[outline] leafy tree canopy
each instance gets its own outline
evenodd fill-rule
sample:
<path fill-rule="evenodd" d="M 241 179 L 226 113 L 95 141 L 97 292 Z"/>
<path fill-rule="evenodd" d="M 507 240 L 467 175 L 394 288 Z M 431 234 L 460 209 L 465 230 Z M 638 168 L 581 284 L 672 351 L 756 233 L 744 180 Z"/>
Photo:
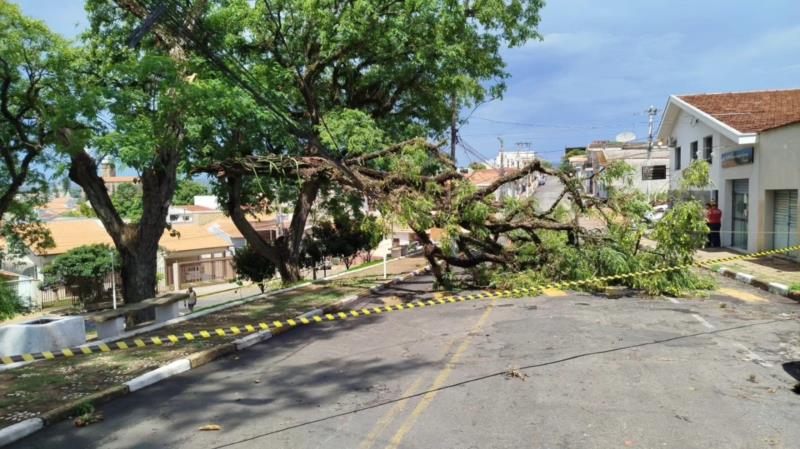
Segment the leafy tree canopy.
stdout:
<path fill-rule="evenodd" d="M 104 282 L 106 277 L 112 270 L 112 258 L 115 266 L 119 269 L 121 261 L 118 254 L 105 244 L 94 244 L 78 247 L 58 256 L 44 268 L 44 280 L 41 288 L 55 288 L 59 286 L 65 286 L 75 289 L 79 297 L 83 302 L 92 301 L 100 301 L 104 294 Z"/>
<path fill-rule="evenodd" d="M 141 188 L 135 184 L 131 183 L 124 183 L 117 186 L 115 191 L 111 197 L 112 202 L 117 212 L 124 218 L 133 222 L 137 222 L 141 219 L 143 211 L 142 196 Z"/>
<path fill-rule="evenodd" d="M 190 179 L 183 179 L 178 182 L 176 190 L 172 200 L 172 204 L 177 205 L 190 205 L 194 204 L 194 196 L 207 195 L 210 193 L 209 187 L 205 185 Z"/>
<path fill-rule="evenodd" d="M 75 73 L 69 68 L 76 55 L 66 42 L 48 29 L 42 22 L 25 17 L 15 4 L 0 0 L 0 160 L 0 234 L 9 242 L 5 251 L 20 252 L 27 245 L 46 247 L 52 243 L 46 234 L 46 229 L 37 225 L 36 207 L 46 202 L 50 183 L 46 173 L 53 168 L 56 160 L 53 149 L 68 150 L 84 146 L 88 136 L 87 125 L 84 121 L 86 109 L 82 97 L 73 90 Z"/>
<path fill-rule="evenodd" d="M 273 277 L 276 271 L 276 266 L 248 246 L 236 250 L 233 257 L 234 268 L 237 273 L 238 278 L 242 280 L 248 280 L 259 285 L 262 292 L 264 291 L 264 286 L 263 282 Z"/>

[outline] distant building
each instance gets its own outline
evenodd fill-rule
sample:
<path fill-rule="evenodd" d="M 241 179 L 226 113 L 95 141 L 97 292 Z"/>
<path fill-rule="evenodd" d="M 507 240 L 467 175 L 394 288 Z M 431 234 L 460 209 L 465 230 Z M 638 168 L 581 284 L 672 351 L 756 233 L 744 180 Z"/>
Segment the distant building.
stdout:
<path fill-rule="evenodd" d="M 622 161 L 633 167 L 632 187 L 650 196 L 668 192 L 670 185 L 669 177 L 670 157 L 669 149 L 665 146 L 656 145 L 648 152 L 648 142 L 630 142 L 626 143 L 610 141 L 595 141 L 587 147 L 588 166 L 585 186 L 588 192 L 606 199 L 609 186 L 605 185 L 596 174 L 600 174 L 608 164 L 615 161 Z"/>
<path fill-rule="evenodd" d="M 498 201 L 502 201 L 505 198 L 519 198 L 531 196 L 535 190 L 537 185 L 535 174 L 529 174 L 515 181 L 507 183 L 502 186 L 495 191 L 495 196 Z M 486 188 L 504 176 L 517 172 L 517 168 L 508 168 L 504 169 L 498 168 L 490 168 L 488 169 L 474 170 L 465 175 L 466 179 L 479 188 Z"/>
<path fill-rule="evenodd" d="M 139 180 L 137 177 L 131 176 L 117 176 L 116 171 L 115 164 L 106 157 L 101 163 L 101 177 L 104 182 L 109 195 L 113 195 L 121 184 L 138 184 Z"/>
<path fill-rule="evenodd" d="M 229 241 L 204 226 L 192 224 L 176 224 L 169 230 L 165 230 L 159 242 L 160 249 L 157 261 L 158 271 L 161 275 L 162 288 L 173 285 L 174 273 L 180 273 L 181 283 L 217 280 L 221 281 L 228 280 L 233 276 L 229 258 L 232 251 Z M 31 248 L 22 256 L 11 258 L 5 257 L 1 269 L 29 277 L 38 281 L 43 280 L 43 268 L 58 256 L 80 246 L 92 244 L 106 244 L 113 247 L 113 242 L 100 220 L 92 218 L 55 219 L 44 223 L 54 241 L 54 246 L 46 249 Z"/>
<path fill-rule="evenodd" d="M 722 211 L 722 244 L 751 252 L 796 245 L 800 239 L 800 230 L 798 226 L 800 206 L 798 195 L 800 188 L 800 89 L 784 90 L 669 96 L 658 133 L 658 139 L 669 144 L 672 165 L 670 185 L 675 188 L 681 180 L 683 171 L 693 160 L 702 160 L 709 164 L 712 184 L 707 190 L 697 193 L 702 199 L 715 199 Z"/>

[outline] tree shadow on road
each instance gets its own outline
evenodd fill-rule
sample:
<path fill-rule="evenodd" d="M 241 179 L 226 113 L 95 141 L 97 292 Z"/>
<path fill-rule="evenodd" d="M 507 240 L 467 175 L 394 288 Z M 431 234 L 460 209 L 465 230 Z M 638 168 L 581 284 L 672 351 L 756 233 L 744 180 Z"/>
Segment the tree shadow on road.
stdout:
<path fill-rule="evenodd" d="M 382 325 L 387 318 L 384 314 L 302 327 L 274 337 L 267 342 L 174 377 L 101 407 L 106 417 L 105 421 L 86 428 L 74 429 L 69 421 L 62 422 L 18 443 L 17 447 L 104 447 L 111 442 L 118 446 L 121 439 L 137 434 L 123 447 L 169 447 L 197 440 L 204 447 L 230 441 L 232 435 L 247 436 L 247 424 L 255 418 L 264 425 L 262 431 L 300 424 L 298 417 L 302 416 L 304 422 L 336 412 L 372 406 L 401 395 L 396 389 L 400 379 L 415 371 L 439 362 L 412 358 L 388 360 L 381 357 L 381 349 L 370 345 L 370 350 L 354 351 L 342 348 L 321 356 L 304 355 L 303 350 L 313 344 L 334 338 L 341 334 Z M 198 426 L 213 423 L 223 426 L 224 431 L 214 435 L 197 432 Z M 127 429 L 137 425 L 148 427 L 152 424 L 152 431 L 141 434 Z M 414 344 L 406 340 L 402 343 L 386 342 L 390 345 Z M 154 418 L 161 422 L 152 423 Z"/>

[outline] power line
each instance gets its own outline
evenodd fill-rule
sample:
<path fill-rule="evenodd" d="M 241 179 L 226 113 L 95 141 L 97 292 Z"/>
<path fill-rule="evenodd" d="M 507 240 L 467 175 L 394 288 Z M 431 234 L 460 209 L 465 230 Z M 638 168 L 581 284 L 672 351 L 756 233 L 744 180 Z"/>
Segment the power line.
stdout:
<path fill-rule="evenodd" d="M 629 126 L 629 123 L 607 124 L 593 124 L 589 125 L 573 124 L 552 124 L 532 123 L 508 121 L 494 119 L 478 116 L 474 116 L 473 118 L 494 123 L 510 125 L 521 127 L 550 128 L 557 129 L 596 129 L 615 128 Z M 647 122 L 634 122 L 637 124 L 647 124 Z"/>

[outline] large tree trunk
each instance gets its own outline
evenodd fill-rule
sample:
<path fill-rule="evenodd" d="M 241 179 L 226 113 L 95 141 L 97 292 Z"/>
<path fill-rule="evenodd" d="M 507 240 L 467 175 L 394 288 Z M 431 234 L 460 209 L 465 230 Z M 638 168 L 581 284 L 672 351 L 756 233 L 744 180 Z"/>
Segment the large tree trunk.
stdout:
<path fill-rule="evenodd" d="M 120 251 L 122 263 L 121 271 L 122 285 L 122 295 L 127 303 L 135 302 L 139 300 L 155 297 L 157 290 L 156 285 L 157 281 L 156 277 L 157 267 L 157 254 L 141 254 L 145 251 L 132 251 L 127 247 Z M 133 298 L 131 301 L 127 298 Z"/>
<path fill-rule="evenodd" d="M 313 204 L 317 197 L 322 180 L 318 178 L 310 179 L 304 182 L 295 205 L 288 233 L 277 241 L 273 243 L 267 242 L 255 229 L 247 219 L 241 205 L 242 185 L 241 177 L 237 175 L 227 176 L 228 194 L 227 210 L 232 220 L 247 242 L 258 254 L 275 264 L 284 283 L 293 283 L 301 280 L 300 263 L 302 248 L 301 244 L 306 224 Z"/>
<path fill-rule="evenodd" d="M 108 232 L 121 256 L 123 264 L 121 272 L 123 297 L 126 303 L 135 303 L 155 296 L 157 291 L 157 262 L 158 244 L 166 226 L 166 217 L 169 205 L 177 183 L 177 166 L 179 159 L 178 150 L 159 150 L 157 159 L 152 166 L 144 170 L 141 177 L 143 200 L 143 212 L 141 220 L 135 224 L 125 223 L 114 207 L 103 180 L 97 173 L 97 163 L 85 150 L 72 155 L 69 173 L 70 179 L 82 187 L 92 207 Z"/>

